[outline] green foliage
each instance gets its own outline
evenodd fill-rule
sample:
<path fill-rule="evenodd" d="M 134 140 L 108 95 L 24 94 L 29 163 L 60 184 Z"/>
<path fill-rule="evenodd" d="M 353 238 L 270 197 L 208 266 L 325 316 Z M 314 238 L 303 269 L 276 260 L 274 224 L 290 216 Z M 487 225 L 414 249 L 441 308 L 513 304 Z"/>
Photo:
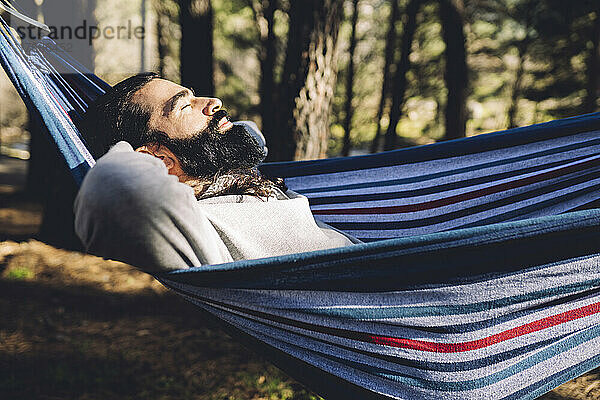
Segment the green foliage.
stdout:
<path fill-rule="evenodd" d="M 536 39 L 532 43 L 530 52 L 533 66 L 529 71 L 532 77 L 532 82 L 526 89 L 524 95 L 527 99 L 541 104 L 550 115 L 558 117 L 569 115 L 576 111 L 577 107 L 580 103 L 579 99 L 583 97 L 581 91 L 585 89 L 586 77 L 585 62 L 582 62 L 585 57 L 584 53 L 591 33 L 592 21 L 590 17 L 590 7 L 584 2 L 577 2 L 570 4 L 549 0 L 538 5 L 532 28 L 535 32 Z"/>
<path fill-rule="evenodd" d="M 226 2 L 213 1 L 215 24 L 214 40 L 216 72 L 215 77 L 216 95 L 223 100 L 226 108 L 235 119 L 257 119 L 258 95 L 259 66 L 256 49 L 258 36 L 252 9 L 248 1 L 234 0 Z"/>
<path fill-rule="evenodd" d="M 366 147 L 368 142 L 372 139 L 376 129 L 375 120 L 382 82 L 383 55 L 386 26 L 376 22 L 386 20 L 390 11 L 389 5 L 384 1 L 367 1 L 361 0 L 359 4 L 359 23 L 357 27 L 357 35 L 358 41 L 355 53 L 355 78 L 353 106 L 355 111 L 352 123 L 352 141 L 356 147 Z M 346 7 L 347 17 L 340 28 L 339 45 L 342 52 L 339 62 L 338 71 L 338 76 L 330 121 L 332 125 L 329 153 L 334 156 L 340 153 L 343 134 L 342 123 L 345 117 L 344 107 L 347 66 L 349 59 L 347 52 L 351 27 L 348 19 L 350 10 Z"/>
<path fill-rule="evenodd" d="M 159 19 L 162 26 L 163 32 L 162 44 L 165 48 L 165 55 L 163 61 L 164 64 L 162 74 L 165 78 L 178 82 L 180 81 L 179 72 L 179 56 L 180 50 L 179 43 L 179 39 L 181 35 L 180 28 L 178 24 L 179 6 L 177 0 L 152 0 L 152 6 L 155 19 Z M 159 61 L 158 54 L 152 67 L 155 71 L 159 72 Z"/>
<path fill-rule="evenodd" d="M 553 0 L 504 0 L 500 1 L 472 1 L 467 8 L 471 26 L 469 39 L 471 50 L 471 71 L 474 78 L 474 89 L 471 100 L 477 102 L 479 110 L 472 115 L 472 126 L 478 129 L 497 129 L 507 122 L 506 118 L 496 117 L 497 125 L 486 125 L 485 121 L 491 118 L 491 109 L 497 115 L 505 114 L 512 104 L 517 111 L 516 120 L 517 125 L 524 125 L 550 119 L 575 115 L 582 112 L 581 105 L 584 98 L 587 79 L 587 58 L 592 36 L 591 31 L 595 19 L 591 1 L 568 2 Z M 515 90 L 515 81 L 520 78 L 519 83 Z M 519 78 L 519 64 L 523 63 Z"/>
<path fill-rule="evenodd" d="M 13 268 L 6 272 L 6 278 L 10 280 L 27 280 L 32 279 L 34 275 L 32 271 L 27 268 L 23 267 L 19 268 Z"/>
<path fill-rule="evenodd" d="M 589 79 L 593 25 L 598 17 L 595 0 L 586 0 L 566 2 L 562 0 L 463 0 L 467 56 L 469 74 L 467 131 L 469 135 L 506 128 L 509 123 L 509 111 L 514 110 L 513 124 L 523 125 L 581 113 Z M 226 107 L 234 117 L 259 121 L 260 39 L 256 11 L 259 0 L 213 1 L 216 95 L 222 98 Z M 445 46 L 443 42 L 437 1 L 425 1 L 418 14 L 418 24 L 410 56 L 412 67 L 409 72 L 405 103 L 397 133 L 420 144 L 443 137 L 446 90 L 444 82 Z M 366 149 L 376 130 L 375 118 L 381 92 L 385 43 L 391 0 L 359 0 L 358 42 L 355 55 L 354 114 L 351 134 L 354 147 Z M 125 42 L 98 40 L 95 44 L 97 73 L 112 84 L 125 77 L 123 70 L 134 72 L 138 69 L 138 48 Z M 179 82 L 179 49 L 178 2 L 174 0 L 153 0 L 148 23 L 154 26 L 157 16 L 163 16 L 166 53 L 163 66 L 165 78 Z M 349 6 L 347 2 L 338 45 L 342 52 L 338 65 L 338 75 L 330 119 L 331 128 L 330 155 L 337 155 L 341 147 L 341 123 L 344 119 L 345 77 L 348 62 Z M 139 4 L 106 0 L 97 4 L 96 16 L 100 24 L 117 24 L 130 19 L 135 23 L 139 18 Z M 5 144 L 13 131 L 19 134 L 25 129 L 26 116 L 20 102 L 4 101 L 0 110 L 0 125 Z M 276 82 L 280 81 L 287 42 L 289 0 L 284 0 L 275 14 L 277 60 L 274 73 Z M 158 65 L 156 40 L 149 38 L 148 45 L 152 69 L 156 70 Z M 401 16 L 396 25 L 398 37 L 402 34 L 405 10 L 408 0 L 399 0 Z M 3 96 L 13 98 L 14 94 L 2 86 Z M 150 35 L 155 35 L 155 29 L 149 28 Z"/>

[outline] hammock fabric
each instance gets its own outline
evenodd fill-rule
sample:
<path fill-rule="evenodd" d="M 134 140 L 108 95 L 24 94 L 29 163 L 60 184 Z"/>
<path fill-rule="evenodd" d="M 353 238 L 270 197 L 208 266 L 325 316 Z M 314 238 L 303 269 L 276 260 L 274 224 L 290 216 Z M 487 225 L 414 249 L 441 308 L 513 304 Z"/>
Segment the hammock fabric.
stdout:
<path fill-rule="evenodd" d="M 366 156 L 312 161 L 265 164 L 260 168 L 272 175 L 284 177 L 289 187 L 309 197 L 315 216 L 367 242 L 350 247 L 182 270 L 156 276 L 162 283 L 221 320 L 233 337 L 267 355 L 274 363 L 327 399 L 532 399 L 600 365 L 600 210 L 592 209 L 600 197 L 600 112 L 538 125 L 427 146 Z M 0 38 L 0 61 L 30 110 L 46 127 L 78 183 L 94 163 L 75 124 L 88 103 L 109 87 L 46 39 L 26 55 L 3 20 Z"/>

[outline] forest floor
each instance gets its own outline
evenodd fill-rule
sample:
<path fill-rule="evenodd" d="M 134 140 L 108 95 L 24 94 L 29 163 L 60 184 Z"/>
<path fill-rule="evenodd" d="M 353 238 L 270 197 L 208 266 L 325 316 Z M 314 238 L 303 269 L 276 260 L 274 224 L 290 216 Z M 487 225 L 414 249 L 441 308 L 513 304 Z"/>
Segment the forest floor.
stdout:
<path fill-rule="evenodd" d="M 0 399 L 60 399 L 198 399 L 209 400 L 284 399 L 305 400 L 318 398 L 256 354 L 246 349 L 207 320 L 198 309 L 167 290 L 151 277 L 128 265 L 53 247 L 34 239 L 41 220 L 41 206 L 19 194 L 25 178 L 25 162 L 0 156 Z M 541 399 L 600 399 L 600 370 L 596 370 L 561 386 Z"/>

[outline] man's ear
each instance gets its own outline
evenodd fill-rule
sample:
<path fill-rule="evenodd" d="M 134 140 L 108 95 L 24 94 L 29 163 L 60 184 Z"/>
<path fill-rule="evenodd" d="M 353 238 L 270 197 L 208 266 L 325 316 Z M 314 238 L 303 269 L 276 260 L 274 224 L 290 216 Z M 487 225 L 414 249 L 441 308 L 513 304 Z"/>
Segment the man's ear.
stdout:
<path fill-rule="evenodd" d="M 149 143 L 136 148 L 135 151 L 138 152 L 148 154 L 153 156 L 162 160 L 165 165 L 171 174 L 173 169 L 177 164 L 177 160 L 174 154 L 165 146 L 158 143 Z"/>
<path fill-rule="evenodd" d="M 156 142 L 152 142 L 139 147 L 134 151 L 148 154 L 160 159 L 164 163 L 168 170 L 168 173 L 177 177 L 181 182 L 185 182 L 191 179 L 188 175 L 185 174 L 178 159 L 172 151 L 167 147 Z"/>

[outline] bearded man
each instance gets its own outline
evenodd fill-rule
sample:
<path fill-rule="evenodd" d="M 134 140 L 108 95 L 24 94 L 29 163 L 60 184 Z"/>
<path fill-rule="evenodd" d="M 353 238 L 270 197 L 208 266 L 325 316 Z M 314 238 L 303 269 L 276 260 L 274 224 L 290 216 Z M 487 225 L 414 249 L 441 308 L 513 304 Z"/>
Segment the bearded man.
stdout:
<path fill-rule="evenodd" d="M 150 272 L 192 267 L 346 246 L 358 241 L 312 218 L 307 198 L 286 189 L 282 179 L 270 179 L 261 175 L 256 168 L 266 155 L 259 132 L 250 124 L 231 122 L 219 99 L 197 97 L 188 89 L 150 73 L 131 77 L 119 83 L 94 103 L 86 114 L 83 126 L 88 146 L 98 161 L 85 178 L 75 201 L 75 230 L 89 253 L 130 263 Z"/>

